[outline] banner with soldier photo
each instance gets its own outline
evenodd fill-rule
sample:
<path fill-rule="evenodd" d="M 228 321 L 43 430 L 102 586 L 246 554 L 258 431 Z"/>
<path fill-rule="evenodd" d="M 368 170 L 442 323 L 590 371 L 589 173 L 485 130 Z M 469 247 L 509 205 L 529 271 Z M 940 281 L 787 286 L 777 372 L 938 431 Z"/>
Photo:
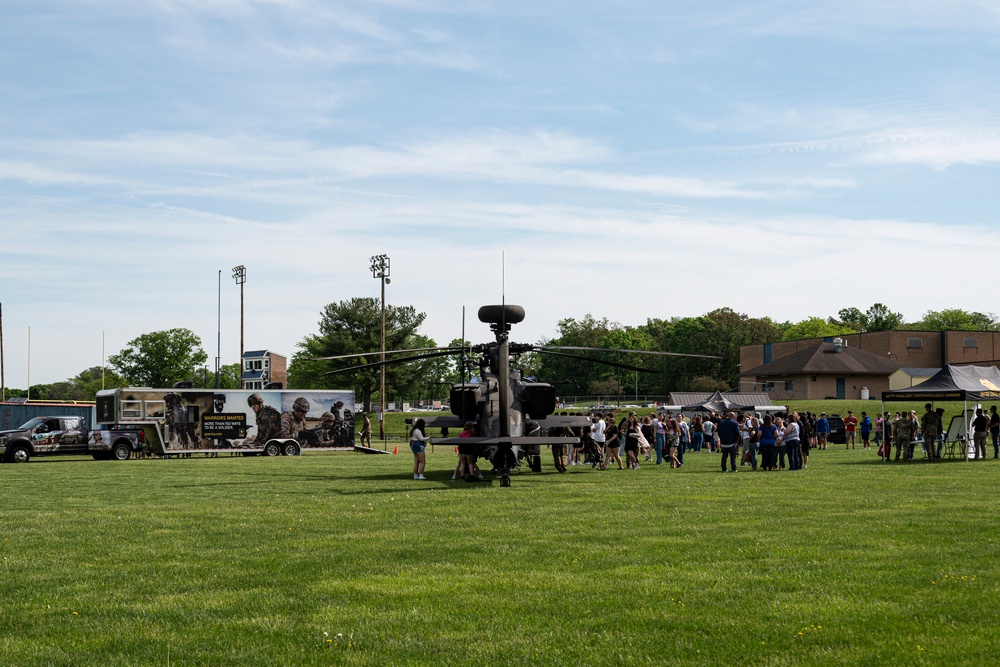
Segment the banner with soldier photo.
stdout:
<path fill-rule="evenodd" d="M 355 408 L 354 392 L 349 390 L 285 390 L 137 389 L 125 388 L 102 392 L 99 398 L 104 400 L 104 410 L 99 412 L 98 422 L 150 424 L 147 446 L 155 453 L 207 452 L 230 449 L 261 449 L 271 439 L 295 440 L 301 449 L 353 448 L 355 432 L 354 418 Z"/>

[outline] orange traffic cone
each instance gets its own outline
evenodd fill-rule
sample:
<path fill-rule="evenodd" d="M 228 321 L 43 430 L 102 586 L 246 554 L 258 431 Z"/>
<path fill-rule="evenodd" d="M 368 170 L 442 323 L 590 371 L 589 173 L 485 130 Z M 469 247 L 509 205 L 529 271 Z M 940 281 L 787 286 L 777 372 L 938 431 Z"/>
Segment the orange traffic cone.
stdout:
<path fill-rule="evenodd" d="M 394 445 L 393 455 L 398 455 L 398 446 Z"/>

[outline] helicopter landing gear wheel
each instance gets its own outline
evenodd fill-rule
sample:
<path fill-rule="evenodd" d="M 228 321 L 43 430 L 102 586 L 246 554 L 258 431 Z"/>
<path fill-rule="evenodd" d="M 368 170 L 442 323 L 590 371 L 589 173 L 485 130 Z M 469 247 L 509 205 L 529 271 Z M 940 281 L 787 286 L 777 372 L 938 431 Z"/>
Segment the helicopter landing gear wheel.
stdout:
<path fill-rule="evenodd" d="M 504 488 L 511 486 L 511 481 L 509 475 L 502 475 L 500 481 L 500 486 Z"/>

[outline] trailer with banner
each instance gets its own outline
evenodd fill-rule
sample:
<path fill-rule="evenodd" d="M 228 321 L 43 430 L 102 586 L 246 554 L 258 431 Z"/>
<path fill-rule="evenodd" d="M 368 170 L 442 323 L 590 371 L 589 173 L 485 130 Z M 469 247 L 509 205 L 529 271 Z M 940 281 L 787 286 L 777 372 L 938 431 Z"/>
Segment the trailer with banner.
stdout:
<path fill-rule="evenodd" d="M 104 427 L 112 425 L 141 429 L 144 435 L 144 453 L 161 456 L 216 455 L 220 452 L 247 455 L 297 455 L 306 450 L 355 450 L 355 398 L 352 390 L 222 390 L 187 388 L 119 388 L 97 392 L 95 423 Z"/>

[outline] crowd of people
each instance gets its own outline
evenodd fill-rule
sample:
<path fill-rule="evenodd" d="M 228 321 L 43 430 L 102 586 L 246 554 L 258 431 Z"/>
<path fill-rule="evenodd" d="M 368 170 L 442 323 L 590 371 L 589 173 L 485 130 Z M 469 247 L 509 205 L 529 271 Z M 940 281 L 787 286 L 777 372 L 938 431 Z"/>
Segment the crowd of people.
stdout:
<path fill-rule="evenodd" d="M 798 413 L 775 417 L 770 414 L 709 412 L 688 417 L 682 413 L 661 412 L 640 418 L 634 411 L 619 420 L 613 412 L 588 414 L 592 421 L 590 429 L 579 427 L 573 430 L 580 443 L 571 450 L 570 465 L 582 465 L 581 455 L 593 447 L 603 450 L 604 455 L 599 468 L 604 469 L 614 464 L 624 469 L 619 453 L 623 440 L 629 469 L 639 469 L 640 457 L 655 465 L 669 464 L 670 468 L 683 468 L 685 453 L 705 450 L 722 453 L 722 470 L 735 472 L 739 466 L 750 466 L 752 470 L 796 470 L 807 466 L 810 447 L 817 446 L 818 434 L 813 415 L 805 414 L 801 419 Z M 822 438 L 822 446 L 826 447 L 826 438 Z"/>
<path fill-rule="evenodd" d="M 552 445 L 556 471 L 566 472 L 568 466 L 591 465 L 603 470 L 616 466 L 618 470 L 639 470 L 641 461 L 676 469 L 683 468 L 685 453 L 706 451 L 720 453 L 722 472 L 736 472 L 739 466 L 749 466 L 752 471 L 781 471 L 807 468 L 811 449 L 826 450 L 830 445 L 831 424 L 826 413 L 803 413 L 710 412 L 689 417 L 682 413 L 660 412 L 640 417 L 634 410 L 621 417 L 609 412 L 576 413 L 589 418 L 591 425 L 568 428 L 563 435 L 579 438 L 579 442 L 568 451 L 565 445 Z M 930 463 L 941 460 L 946 435 L 942 422 L 944 410 L 927 403 L 923 416 L 918 419 L 915 411 L 878 414 L 874 420 L 865 412 L 858 419 L 850 410 L 844 420 L 846 449 L 856 449 L 859 439 L 862 450 L 875 448 L 882 461 L 911 461 L 918 445 Z M 988 417 L 978 408 L 972 424 L 975 459 L 986 459 L 987 438 L 992 438 L 993 458 L 1000 458 L 1000 417 L 996 406 L 991 406 Z M 424 433 L 424 420 L 417 420 L 411 433 L 411 449 L 414 454 L 414 479 L 424 479 L 424 446 L 431 440 Z M 483 479 L 477 464 L 476 447 L 460 447 L 458 463 L 452 478 Z M 469 421 L 460 436 L 464 438 L 475 435 L 475 426 Z"/>
<path fill-rule="evenodd" d="M 943 449 L 949 441 L 943 423 L 944 408 L 935 408 L 929 403 L 924 406 L 924 413 L 918 418 L 916 411 L 891 413 L 887 412 L 878 417 L 873 427 L 879 454 L 883 461 L 905 461 L 912 460 L 918 444 L 928 461 L 935 462 L 942 460 Z M 1000 459 L 1000 416 L 996 406 L 992 405 L 987 416 L 981 408 L 977 408 L 971 423 L 972 433 L 971 439 L 973 450 L 969 457 L 973 460 L 983 460 L 987 459 L 987 441 L 992 441 L 993 459 Z M 969 446 L 962 433 L 953 444 L 964 449 Z M 895 448 L 895 458 L 891 457 Z"/>

